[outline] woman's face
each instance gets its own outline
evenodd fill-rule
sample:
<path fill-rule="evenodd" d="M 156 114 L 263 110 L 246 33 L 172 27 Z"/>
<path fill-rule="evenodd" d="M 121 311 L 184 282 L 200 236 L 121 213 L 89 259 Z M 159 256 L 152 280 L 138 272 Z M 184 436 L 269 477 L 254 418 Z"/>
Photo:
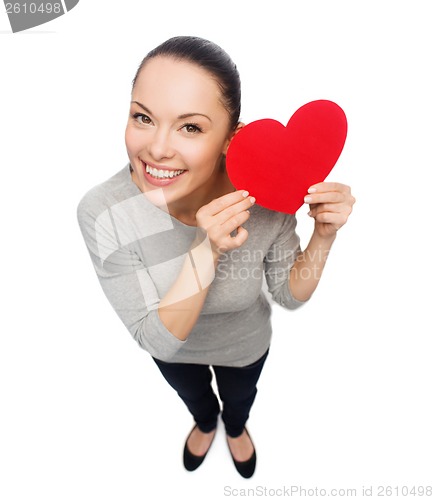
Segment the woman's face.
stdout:
<path fill-rule="evenodd" d="M 132 93 L 132 99 L 125 137 L 128 155 L 133 169 L 132 177 L 137 186 L 144 192 L 162 188 L 165 200 L 167 204 L 185 200 L 202 200 L 213 188 L 213 183 L 221 176 L 220 165 L 222 154 L 225 154 L 231 138 L 229 116 L 220 99 L 221 95 L 219 87 L 211 75 L 200 67 L 188 62 L 160 56 L 149 60 L 141 70 Z"/>

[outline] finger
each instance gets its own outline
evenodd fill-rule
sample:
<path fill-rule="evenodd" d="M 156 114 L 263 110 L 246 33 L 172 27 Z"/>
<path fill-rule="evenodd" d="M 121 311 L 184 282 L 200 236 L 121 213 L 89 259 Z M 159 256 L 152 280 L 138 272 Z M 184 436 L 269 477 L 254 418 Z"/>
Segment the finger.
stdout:
<path fill-rule="evenodd" d="M 322 182 L 313 185 L 309 187 L 308 192 L 308 193 L 334 191 L 349 193 L 351 192 L 351 191 L 350 187 L 344 184 L 333 182 Z"/>
<path fill-rule="evenodd" d="M 209 215 L 215 215 L 221 212 L 228 207 L 238 202 L 245 200 L 249 195 L 248 191 L 244 190 L 239 190 L 227 194 L 215 199 L 205 206 L 206 208 L 206 213 Z"/>
<path fill-rule="evenodd" d="M 237 214 L 241 213 L 249 209 L 256 201 L 254 197 L 248 196 L 247 198 L 243 198 L 243 200 L 230 206 L 223 210 L 219 213 L 214 216 L 219 224 L 223 225 L 225 223 L 233 217 L 237 216 Z"/>
<path fill-rule="evenodd" d="M 351 210 L 352 209 L 345 204 L 341 203 L 333 203 L 329 204 L 323 203 L 325 204 L 315 204 L 310 207 L 309 215 L 314 217 L 320 213 L 326 212 L 335 213 L 350 213 Z"/>
<path fill-rule="evenodd" d="M 310 204 L 329 203 L 343 203 L 347 197 L 345 193 L 337 191 L 329 191 L 323 192 L 313 193 L 306 195 L 303 202 Z"/>
<path fill-rule="evenodd" d="M 240 247 L 247 240 L 248 236 L 248 231 L 244 228 L 240 226 L 237 229 L 237 235 L 232 238 L 231 239 L 231 247 L 234 247 L 233 245 L 235 244 L 235 248 Z"/>
<path fill-rule="evenodd" d="M 221 231 L 223 234 L 228 235 L 243 224 L 248 220 L 250 216 L 250 212 L 246 210 L 242 212 L 238 213 L 230 218 L 220 225 Z"/>
<path fill-rule="evenodd" d="M 348 218 L 346 214 L 330 212 L 321 212 L 315 216 L 315 221 L 320 223 L 331 224 L 337 226 L 335 227 L 340 227 L 344 224 L 346 223 L 347 219 Z"/>

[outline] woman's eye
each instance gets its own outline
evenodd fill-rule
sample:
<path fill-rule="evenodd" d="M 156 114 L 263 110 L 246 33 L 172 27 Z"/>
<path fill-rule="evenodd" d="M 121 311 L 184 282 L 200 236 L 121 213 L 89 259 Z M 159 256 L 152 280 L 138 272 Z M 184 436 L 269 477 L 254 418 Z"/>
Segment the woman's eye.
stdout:
<path fill-rule="evenodd" d="M 198 133 L 202 132 L 202 130 L 198 125 L 194 124 L 185 124 L 183 127 L 187 133 L 192 134 Z"/>
<path fill-rule="evenodd" d="M 139 123 L 144 124 L 149 124 L 151 123 L 151 119 L 147 115 L 140 113 L 135 113 L 133 116 L 133 118 L 137 120 Z"/>

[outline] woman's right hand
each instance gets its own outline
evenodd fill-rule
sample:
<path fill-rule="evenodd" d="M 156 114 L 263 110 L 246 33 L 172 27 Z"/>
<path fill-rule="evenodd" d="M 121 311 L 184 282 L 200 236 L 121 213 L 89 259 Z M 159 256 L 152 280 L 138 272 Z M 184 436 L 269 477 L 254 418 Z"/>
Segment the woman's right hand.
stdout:
<path fill-rule="evenodd" d="M 248 237 L 248 231 L 241 225 L 248 220 L 250 213 L 248 210 L 255 202 L 255 198 L 249 196 L 247 191 L 243 190 L 239 190 L 227 194 L 215 199 L 208 204 L 203 206 L 197 211 L 196 216 L 197 226 L 205 230 L 210 241 L 214 258 L 218 259 L 219 255 L 224 252 L 237 248 L 244 244 Z M 237 229 L 237 234 L 233 238 L 230 234 Z"/>

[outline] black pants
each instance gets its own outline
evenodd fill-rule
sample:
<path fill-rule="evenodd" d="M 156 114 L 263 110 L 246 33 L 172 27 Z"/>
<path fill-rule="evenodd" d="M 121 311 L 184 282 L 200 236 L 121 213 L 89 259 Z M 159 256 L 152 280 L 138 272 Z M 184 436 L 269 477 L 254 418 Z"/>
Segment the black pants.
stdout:
<path fill-rule="evenodd" d="M 169 363 L 153 358 L 166 380 L 177 392 L 188 408 L 199 428 L 203 432 L 210 432 L 217 427 L 217 418 L 220 412 L 220 404 L 211 386 L 212 374 L 209 365 L 178 363 Z M 257 393 L 256 385 L 269 351 L 267 350 L 265 354 L 255 362 L 244 367 L 231 367 L 212 365 L 215 375 L 220 398 L 223 404 L 222 418 L 227 434 L 231 437 L 237 437 L 242 434 L 246 422 Z"/>

